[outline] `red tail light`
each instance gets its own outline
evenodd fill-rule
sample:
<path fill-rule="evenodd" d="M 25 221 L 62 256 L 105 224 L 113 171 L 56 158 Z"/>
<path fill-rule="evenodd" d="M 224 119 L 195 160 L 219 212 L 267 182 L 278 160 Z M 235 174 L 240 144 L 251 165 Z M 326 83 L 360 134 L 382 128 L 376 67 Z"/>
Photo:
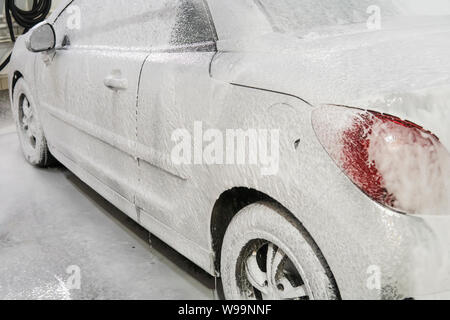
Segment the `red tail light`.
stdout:
<path fill-rule="evenodd" d="M 437 137 L 420 126 L 391 115 L 345 107 L 327 106 L 316 110 L 313 115 L 313 126 L 320 141 L 330 155 L 352 181 L 367 195 L 380 204 L 402 211 L 412 213 L 426 211 L 437 211 L 448 199 L 448 188 L 446 176 L 449 166 L 449 154 L 439 141 Z"/>

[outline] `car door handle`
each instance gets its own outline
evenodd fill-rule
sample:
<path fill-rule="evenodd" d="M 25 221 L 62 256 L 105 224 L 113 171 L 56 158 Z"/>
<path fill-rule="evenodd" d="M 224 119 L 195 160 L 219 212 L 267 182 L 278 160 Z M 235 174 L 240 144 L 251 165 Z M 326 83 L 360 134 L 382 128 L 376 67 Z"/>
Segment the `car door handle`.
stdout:
<path fill-rule="evenodd" d="M 114 72 L 114 73 L 108 76 L 104 79 L 104 84 L 107 88 L 112 90 L 115 91 L 122 90 L 126 90 L 128 87 L 128 80 L 124 78 L 121 78 L 121 74 L 116 72 Z"/>

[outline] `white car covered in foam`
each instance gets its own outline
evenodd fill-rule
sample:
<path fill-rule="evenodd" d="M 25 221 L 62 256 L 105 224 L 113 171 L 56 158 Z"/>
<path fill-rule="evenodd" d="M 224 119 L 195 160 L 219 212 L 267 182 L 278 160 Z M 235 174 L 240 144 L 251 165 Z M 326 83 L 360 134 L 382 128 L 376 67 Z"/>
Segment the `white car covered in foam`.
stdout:
<path fill-rule="evenodd" d="M 75 0 L 66 2 L 49 19 L 18 39 L 11 59 L 10 72 L 11 101 L 25 158 L 33 165 L 46 167 L 54 158 L 141 225 L 215 277 L 221 277 L 226 299 L 391 299 L 443 297 L 450 292 L 449 182 L 450 118 L 450 7 L 449 1 L 355 0 L 110 0 L 106 2 Z M 259 139 L 270 131 L 270 139 Z"/>

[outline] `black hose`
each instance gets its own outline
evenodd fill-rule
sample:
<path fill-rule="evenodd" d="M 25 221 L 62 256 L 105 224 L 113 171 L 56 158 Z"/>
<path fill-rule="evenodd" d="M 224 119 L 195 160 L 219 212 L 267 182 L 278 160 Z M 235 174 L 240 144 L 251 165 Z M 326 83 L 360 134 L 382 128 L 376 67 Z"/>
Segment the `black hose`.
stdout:
<path fill-rule="evenodd" d="M 9 64 L 11 57 L 11 53 L 9 53 L 7 58 L 1 63 L 0 67 L 0 71 L 1 71 Z"/>
<path fill-rule="evenodd" d="M 35 25 L 45 20 L 51 9 L 52 0 L 33 0 L 33 4 L 31 10 L 24 10 L 16 6 L 15 0 L 5 0 L 5 14 L 10 34 L 11 40 L 15 43 L 16 38 L 14 33 L 12 19 L 11 17 L 13 17 L 17 24 L 25 29 L 24 32 L 25 33 L 31 28 Z"/>
<path fill-rule="evenodd" d="M 13 17 L 17 24 L 23 28 L 25 33 L 35 25 L 45 20 L 50 11 L 52 3 L 52 0 L 33 0 L 32 8 L 29 10 L 24 10 L 15 5 L 15 0 L 5 0 L 5 15 L 8 27 L 11 40 L 14 42 L 16 41 L 16 36 L 14 32 L 13 23 L 12 19 Z M 10 54 L 0 66 L 0 71 L 4 69 L 9 62 L 11 57 Z"/>

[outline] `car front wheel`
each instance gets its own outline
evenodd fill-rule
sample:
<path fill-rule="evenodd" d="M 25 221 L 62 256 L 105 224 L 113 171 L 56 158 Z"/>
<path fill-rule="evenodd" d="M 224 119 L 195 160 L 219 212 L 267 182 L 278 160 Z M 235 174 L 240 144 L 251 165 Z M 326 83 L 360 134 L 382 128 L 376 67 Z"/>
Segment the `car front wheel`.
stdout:
<path fill-rule="evenodd" d="M 233 219 L 227 230 L 223 243 L 221 255 L 221 273 L 225 297 L 230 300 L 333 300 L 339 298 L 337 287 L 330 270 L 311 238 L 299 223 L 280 207 L 269 203 L 261 202 L 249 206 L 241 210 Z"/>
<path fill-rule="evenodd" d="M 24 79 L 19 79 L 14 87 L 13 102 L 12 108 L 23 153 L 27 161 L 34 166 L 43 167 L 50 165 L 53 159 L 48 149 L 47 143 L 37 111 L 35 101 L 27 84 Z"/>

